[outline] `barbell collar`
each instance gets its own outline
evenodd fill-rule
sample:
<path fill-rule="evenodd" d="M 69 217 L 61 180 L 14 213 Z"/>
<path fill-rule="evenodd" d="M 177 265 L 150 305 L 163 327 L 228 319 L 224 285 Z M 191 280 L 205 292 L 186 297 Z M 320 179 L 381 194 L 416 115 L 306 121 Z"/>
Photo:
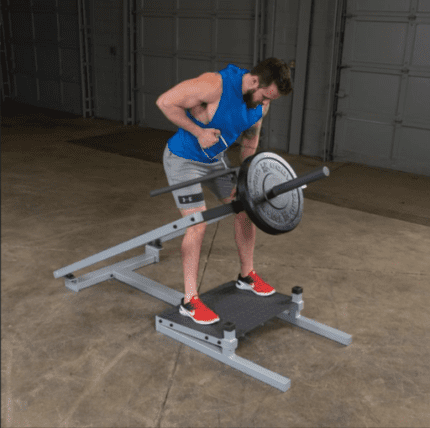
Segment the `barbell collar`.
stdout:
<path fill-rule="evenodd" d="M 323 166 L 306 174 L 289 181 L 280 184 L 274 187 L 265 194 L 266 199 L 269 200 L 279 195 L 295 189 L 304 185 L 321 179 L 329 176 L 330 172 L 328 167 Z"/>
<path fill-rule="evenodd" d="M 153 197 L 176 190 L 183 188 L 206 181 L 210 180 L 229 174 L 238 174 L 240 167 L 226 169 L 209 174 L 206 175 L 200 178 L 195 179 L 176 184 L 176 185 L 169 186 L 151 191 L 149 196 Z"/>

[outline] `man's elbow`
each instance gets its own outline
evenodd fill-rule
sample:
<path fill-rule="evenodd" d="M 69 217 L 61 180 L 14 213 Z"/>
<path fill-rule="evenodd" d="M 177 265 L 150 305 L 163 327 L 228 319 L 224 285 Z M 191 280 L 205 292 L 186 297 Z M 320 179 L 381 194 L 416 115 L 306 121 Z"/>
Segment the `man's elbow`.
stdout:
<path fill-rule="evenodd" d="M 251 129 L 244 133 L 241 140 L 241 146 L 247 148 L 252 148 L 256 149 L 258 145 L 259 141 L 259 134 L 260 134 L 259 130 L 253 129 Z"/>
<path fill-rule="evenodd" d="M 162 100 L 160 96 L 156 101 L 156 103 L 155 103 L 157 106 L 158 107 L 161 109 L 162 104 Z"/>
<path fill-rule="evenodd" d="M 156 105 L 161 109 L 165 108 L 166 106 L 166 100 L 163 93 L 161 96 L 160 95 L 156 101 Z"/>
<path fill-rule="evenodd" d="M 256 138 L 251 139 L 242 141 L 241 146 L 243 149 L 248 150 L 256 150 L 259 144 L 259 139 L 258 137 L 254 137 Z"/>

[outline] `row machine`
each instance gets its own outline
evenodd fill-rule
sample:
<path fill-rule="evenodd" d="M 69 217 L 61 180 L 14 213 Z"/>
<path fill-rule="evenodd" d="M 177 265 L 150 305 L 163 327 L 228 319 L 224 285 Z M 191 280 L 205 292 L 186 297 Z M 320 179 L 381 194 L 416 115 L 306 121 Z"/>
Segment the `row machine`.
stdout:
<path fill-rule="evenodd" d="M 149 195 L 155 196 L 228 174 L 235 174 L 237 179 L 237 199 L 231 203 L 187 216 L 53 272 L 55 278 L 64 278 L 66 287 L 76 292 L 110 279 L 115 279 L 136 288 L 173 306 L 155 317 L 155 326 L 157 331 L 282 391 L 287 391 L 291 384 L 290 379 L 237 355 L 238 340 L 244 338 L 246 334 L 276 317 L 289 323 L 348 346 L 353 340 L 350 335 L 301 315 L 304 306 L 302 287 L 294 286 L 291 295 L 278 293 L 265 297 L 257 296 L 250 291 L 237 290 L 235 280 L 221 285 L 199 296 L 204 303 L 219 315 L 220 322 L 210 325 L 200 325 L 179 313 L 179 306 L 184 294 L 139 274 L 134 271 L 150 264 L 159 262 L 163 243 L 184 234 L 187 228 L 203 222 L 210 224 L 221 220 L 232 214 L 245 210 L 252 221 L 264 232 L 275 235 L 292 231 L 300 222 L 303 212 L 303 189 L 306 185 L 329 175 L 329 168 L 322 167 L 298 178 L 291 166 L 279 155 L 266 151 L 247 158 L 239 168 L 227 168 L 197 179 L 153 191 Z M 79 270 L 143 245 L 145 245 L 145 254 L 100 269 L 78 277 L 73 274 Z"/>

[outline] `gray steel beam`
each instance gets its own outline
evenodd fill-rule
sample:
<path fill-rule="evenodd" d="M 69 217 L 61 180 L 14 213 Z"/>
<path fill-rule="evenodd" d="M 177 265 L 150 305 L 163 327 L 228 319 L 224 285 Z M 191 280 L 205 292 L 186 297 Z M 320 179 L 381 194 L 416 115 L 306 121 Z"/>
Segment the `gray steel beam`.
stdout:
<path fill-rule="evenodd" d="M 88 30 L 86 15 L 86 7 L 85 0 L 78 0 L 78 14 L 79 30 L 80 52 L 81 78 L 82 94 L 83 116 L 84 118 L 91 117 L 93 113 L 92 108 L 92 98 L 91 89 L 90 72 L 89 61 Z"/>
<path fill-rule="evenodd" d="M 123 81 L 123 124 L 126 125 L 128 124 L 128 90 L 129 84 L 128 61 L 128 48 L 129 50 L 128 41 L 129 28 L 128 19 L 128 0 L 123 0 L 123 77 L 122 75 Z"/>
<path fill-rule="evenodd" d="M 169 323 L 156 315 L 156 330 L 161 333 L 170 337 L 221 362 L 246 374 L 256 379 L 280 390 L 283 392 L 287 391 L 291 385 L 291 380 L 288 378 L 265 368 L 249 360 L 243 358 L 235 354 L 235 350 L 237 346 L 237 338 L 230 345 L 226 344 L 224 338 L 220 346 L 213 344 L 213 340 L 206 340 L 198 337 L 198 332 L 183 326 L 176 325 L 169 327 Z"/>
<path fill-rule="evenodd" d="M 346 333 L 339 330 L 300 315 L 296 318 L 292 312 L 287 314 L 283 313 L 277 316 L 277 317 L 283 320 L 299 327 L 303 329 L 307 330 L 341 344 L 346 346 L 352 344 L 352 336 Z"/>
<path fill-rule="evenodd" d="M 177 306 L 181 304 L 181 300 L 184 296 L 184 293 L 181 293 L 166 286 L 141 275 L 128 269 L 121 271 L 116 271 L 114 274 L 115 279 L 131 286 L 173 306 Z"/>
<path fill-rule="evenodd" d="M 297 155 L 300 154 L 304 111 L 305 105 L 305 91 L 307 75 L 308 62 L 309 42 L 311 23 L 311 16 L 313 0 L 300 0 L 299 22 L 297 46 L 296 66 L 294 88 L 293 95 L 292 118 L 289 149 L 288 153 Z"/>
<path fill-rule="evenodd" d="M 130 40 L 129 44 L 130 48 L 130 61 L 129 65 L 130 69 L 130 93 L 129 100 L 130 98 L 131 120 L 131 124 L 134 125 L 136 124 L 136 112 L 135 105 L 136 89 L 135 66 L 135 55 L 136 51 L 135 40 L 135 32 L 136 30 L 134 20 L 135 13 L 133 13 L 133 0 L 129 0 L 129 11 L 130 35 Z"/>
<path fill-rule="evenodd" d="M 38 65 L 38 60 L 36 44 L 35 22 L 34 15 L 34 0 L 30 0 L 31 10 L 32 32 L 32 43 L 34 55 L 36 77 L 35 78 L 36 82 L 37 102 L 40 102 L 40 81 L 38 75 L 39 68 Z"/>
<path fill-rule="evenodd" d="M 59 13 L 59 0 L 56 0 L 56 10 L 57 32 L 57 43 L 59 63 L 59 76 L 60 98 L 60 103 L 63 109 L 65 104 L 64 93 L 64 84 L 62 78 L 63 71 L 62 50 L 60 44 L 61 46 L 61 31 Z"/>
<path fill-rule="evenodd" d="M 93 88 L 94 94 L 92 98 L 92 115 L 96 115 L 100 112 L 96 111 L 99 109 L 99 96 L 97 79 L 96 74 L 96 65 L 95 50 L 92 59 L 92 66 L 94 79 L 93 84 Z M 96 39 L 96 27 L 95 22 L 96 6 L 96 2 L 93 0 L 89 3 L 90 5 L 91 27 L 92 43 L 93 47 Z"/>
<path fill-rule="evenodd" d="M 259 61 L 260 56 L 259 55 L 259 18 L 260 4 L 260 0 L 255 0 L 255 12 L 254 33 L 254 45 L 253 62 L 253 66 L 257 65 Z"/>
<path fill-rule="evenodd" d="M 339 58 L 339 36 L 342 17 L 344 0 L 336 0 L 335 13 L 333 32 L 332 53 L 331 57 L 330 74 L 329 90 L 327 104 L 325 131 L 324 138 L 323 161 L 326 162 L 327 156 L 327 148 L 328 142 L 331 136 L 332 123 L 333 119 L 333 109 L 335 98 L 334 90 L 337 86 L 337 82 L 336 78 L 338 75 L 337 70 L 337 66 Z"/>
<path fill-rule="evenodd" d="M 0 69 L 2 86 L 2 101 L 4 101 L 6 97 L 4 86 L 8 86 L 8 98 L 12 98 L 11 89 L 10 73 L 9 66 L 9 62 L 8 49 L 9 41 L 7 38 L 4 23 L 7 18 L 3 19 L 3 13 L 1 13 L 1 24 L 0 22 L 2 32 L 1 35 L 2 35 L 1 46 L 1 50 L 4 54 L 5 62 L 5 68 L 6 76 L 3 76 L 3 72 L 2 68 Z M 9 5 L 8 3 L 8 8 L 6 12 L 10 17 Z M 10 44 L 11 49 L 14 47 Z"/>
<path fill-rule="evenodd" d="M 88 42 L 89 37 L 88 26 L 89 28 L 87 17 L 86 3 L 85 0 L 82 0 L 83 18 L 84 39 L 85 59 L 85 89 L 87 96 L 86 103 L 88 100 L 88 107 L 85 108 L 88 113 L 88 117 L 94 116 L 93 106 L 91 77 L 90 68 L 90 45 Z"/>
<path fill-rule="evenodd" d="M 80 261 L 58 270 L 54 272 L 54 277 L 57 278 L 62 277 L 79 270 L 115 256 L 130 250 L 136 248 L 154 241 L 159 240 L 163 242 L 167 240 L 172 239 L 185 233 L 187 228 L 203 222 L 204 220 L 202 212 L 197 212 L 176 221 L 153 230 L 123 243 L 105 250 Z M 205 224 L 210 224 L 221 220 L 232 214 L 228 214 L 208 221 Z"/>

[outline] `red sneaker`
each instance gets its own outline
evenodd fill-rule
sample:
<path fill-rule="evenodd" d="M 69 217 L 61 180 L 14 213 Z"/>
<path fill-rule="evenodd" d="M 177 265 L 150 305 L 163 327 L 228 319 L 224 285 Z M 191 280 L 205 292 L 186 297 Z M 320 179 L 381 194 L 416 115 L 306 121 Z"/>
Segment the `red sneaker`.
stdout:
<path fill-rule="evenodd" d="M 243 277 L 239 273 L 238 279 L 236 283 L 236 288 L 243 290 L 251 290 L 256 294 L 260 296 L 269 296 L 275 293 L 277 291 L 264 281 L 256 274 L 255 270 L 252 270 L 247 277 Z"/>
<path fill-rule="evenodd" d="M 195 323 L 206 325 L 215 323 L 220 320 L 219 316 L 207 307 L 199 298 L 199 296 L 193 296 L 190 302 L 184 305 L 184 299 L 181 300 L 181 304 L 179 310 L 180 314 L 186 316 L 190 317 Z"/>

